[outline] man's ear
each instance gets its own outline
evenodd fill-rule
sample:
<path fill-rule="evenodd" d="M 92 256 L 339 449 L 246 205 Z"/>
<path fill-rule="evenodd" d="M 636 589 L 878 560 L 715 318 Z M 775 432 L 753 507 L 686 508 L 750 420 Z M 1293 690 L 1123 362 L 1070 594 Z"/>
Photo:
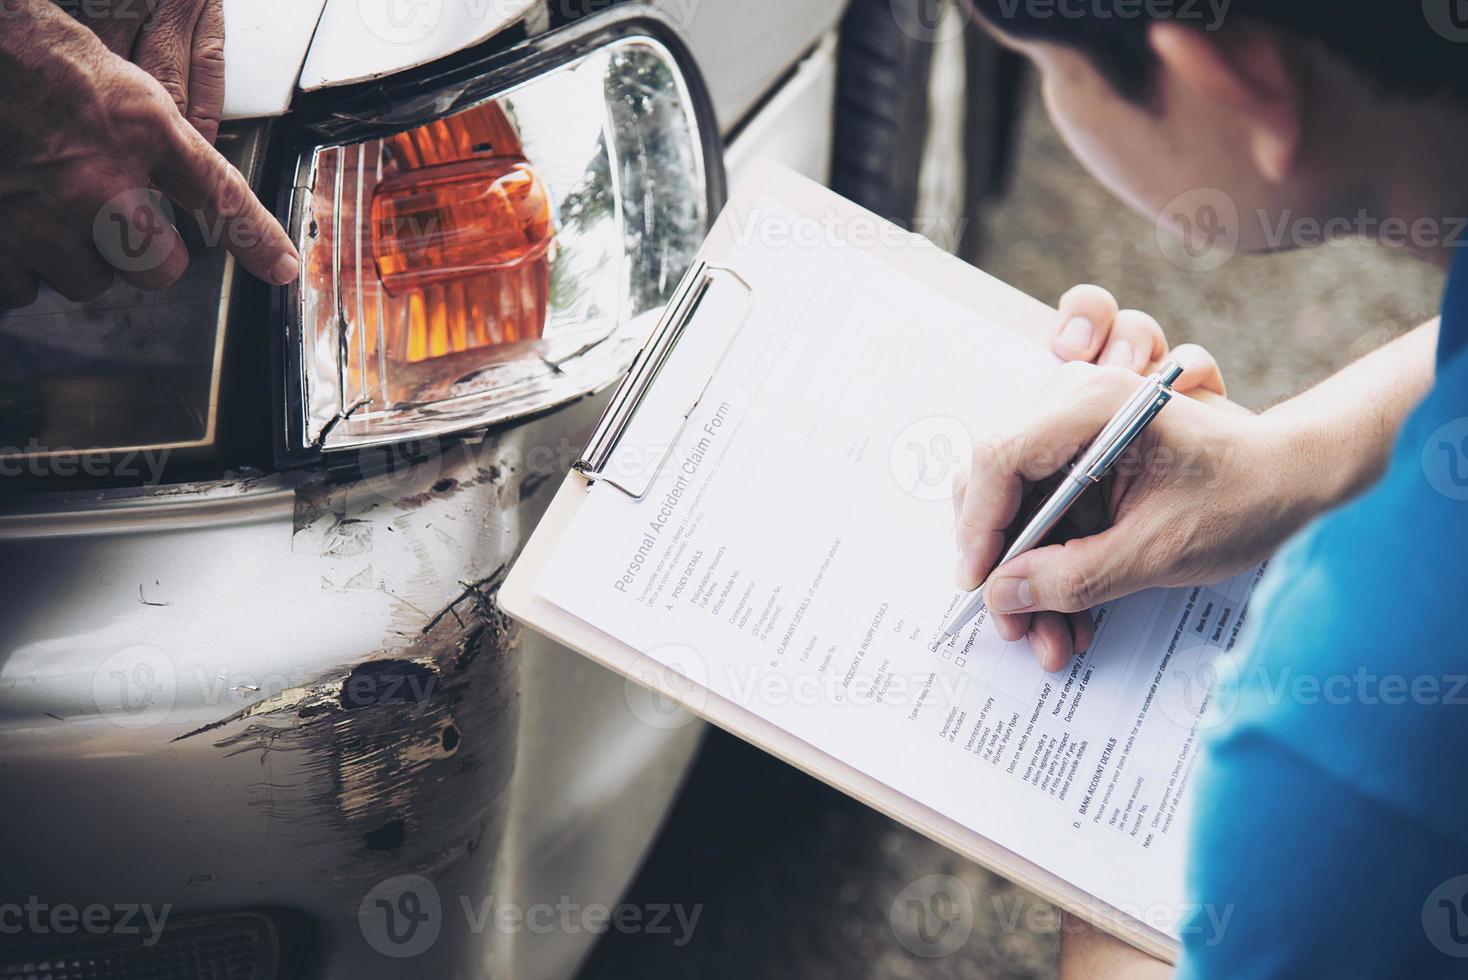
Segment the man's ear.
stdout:
<path fill-rule="evenodd" d="M 1278 34 L 1246 25 L 1208 33 L 1176 22 L 1159 22 L 1150 27 L 1149 41 L 1164 70 L 1182 84 L 1211 100 L 1235 109 L 1245 126 L 1254 163 L 1266 180 L 1277 184 L 1287 178 L 1296 164 L 1302 132 L 1302 100 L 1296 76 L 1290 71 Z"/>

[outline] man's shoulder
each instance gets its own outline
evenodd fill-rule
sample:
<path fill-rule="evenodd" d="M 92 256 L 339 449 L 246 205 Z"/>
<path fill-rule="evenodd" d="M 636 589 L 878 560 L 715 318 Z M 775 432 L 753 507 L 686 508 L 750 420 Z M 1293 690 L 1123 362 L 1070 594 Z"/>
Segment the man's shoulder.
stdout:
<path fill-rule="evenodd" d="M 1386 476 L 1369 493 L 1317 521 L 1277 558 L 1257 596 L 1227 715 L 1217 735 L 1218 741 L 1261 734 L 1371 798 L 1468 844 L 1468 828 L 1459 828 L 1452 815 L 1468 804 L 1468 782 L 1448 760 L 1468 739 L 1468 636 L 1461 627 L 1468 604 L 1468 388 L 1460 390 L 1445 377 L 1404 428 Z"/>

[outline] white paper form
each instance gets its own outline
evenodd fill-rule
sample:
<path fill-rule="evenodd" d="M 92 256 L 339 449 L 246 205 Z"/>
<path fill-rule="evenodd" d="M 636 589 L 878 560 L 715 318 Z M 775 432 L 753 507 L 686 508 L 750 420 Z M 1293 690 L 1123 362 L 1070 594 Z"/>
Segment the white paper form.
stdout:
<path fill-rule="evenodd" d="M 1103 901 L 1174 936 L 1182 908 L 1181 872 L 1188 785 L 1211 664 L 1236 638 L 1257 572 L 1205 589 L 1157 590 L 1102 607 L 1093 648 L 1058 675 L 1041 672 L 1025 641 L 1005 643 L 982 617 L 953 642 L 929 649 L 958 598 L 952 583 L 955 552 L 948 476 L 977 438 L 1039 398 L 1057 363 L 1051 355 L 855 249 L 780 247 L 749 241 L 727 261 L 753 290 L 748 317 L 643 500 L 596 483 L 535 587 L 542 597 L 709 689 L 1069 881 Z M 767 199 L 760 217 L 797 217 Z"/>

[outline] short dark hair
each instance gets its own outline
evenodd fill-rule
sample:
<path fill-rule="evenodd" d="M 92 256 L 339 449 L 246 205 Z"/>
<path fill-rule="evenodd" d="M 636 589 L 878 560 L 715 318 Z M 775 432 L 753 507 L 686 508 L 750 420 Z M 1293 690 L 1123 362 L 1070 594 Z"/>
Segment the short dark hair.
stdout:
<path fill-rule="evenodd" d="M 1427 98 L 1468 84 L 1468 21 L 1459 22 L 1454 12 L 1456 0 L 1435 0 L 1431 3 L 1402 0 L 1230 0 L 1221 16 L 1275 26 L 1325 47 L 1359 69 L 1389 96 Z M 1122 96 L 1144 102 L 1151 93 L 1156 62 L 1146 35 L 1151 24 L 1169 20 L 1207 30 L 1219 28 L 1219 7 L 1207 0 L 961 0 L 975 12 L 1011 37 L 1066 45 L 1087 55 Z M 1440 17 L 1432 11 L 1440 5 Z"/>

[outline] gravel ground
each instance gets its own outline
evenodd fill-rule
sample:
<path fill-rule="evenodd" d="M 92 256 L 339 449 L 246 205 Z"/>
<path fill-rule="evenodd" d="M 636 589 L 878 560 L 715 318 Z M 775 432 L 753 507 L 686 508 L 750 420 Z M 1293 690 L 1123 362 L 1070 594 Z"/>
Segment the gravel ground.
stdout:
<path fill-rule="evenodd" d="M 667 936 L 609 934 L 595 949 L 582 978 L 844 978 L 1053 978 L 1057 922 L 1052 909 L 1013 886 L 723 733 L 711 732 L 691 779 L 628 900 L 703 906 L 692 940 L 677 948 Z M 1185 271 L 1166 260 L 1149 221 L 1130 214 L 1082 171 L 1060 142 L 1031 92 L 1013 186 L 1001 205 L 985 218 L 984 267 L 1001 278 L 1052 303 L 1074 283 L 1090 281 L 1112 288 L 1124 304 L 1154 313 L 1175 342 L 1202 342 L 1220 359 L 1234 399 L 1257 409 L 1295 392 L 1435 313 L 1442 277 L 1404 255 L 1356 244 L 1268 257 L 1236 256 L 1214 272 Z M 937 910 L 942 919 L 913 917 L 923 907 Z"/>

